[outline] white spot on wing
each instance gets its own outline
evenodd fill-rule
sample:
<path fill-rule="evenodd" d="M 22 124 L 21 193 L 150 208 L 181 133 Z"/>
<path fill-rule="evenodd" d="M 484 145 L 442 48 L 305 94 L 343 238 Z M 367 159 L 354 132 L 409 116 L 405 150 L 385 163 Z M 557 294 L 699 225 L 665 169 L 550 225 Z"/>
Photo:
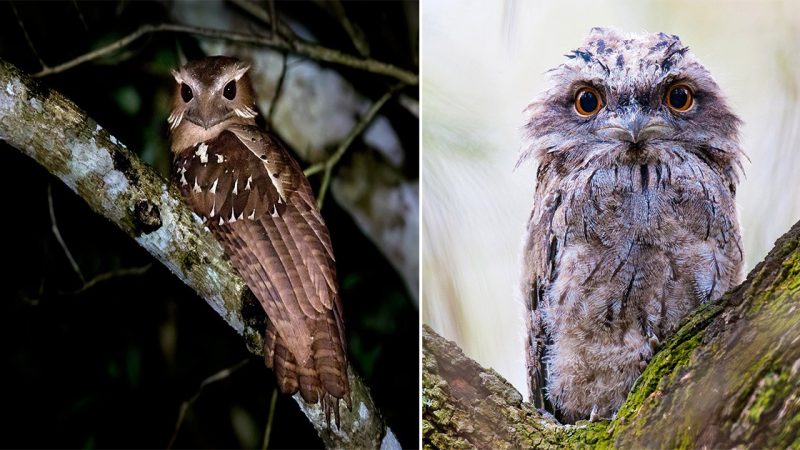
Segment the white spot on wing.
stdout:
<path fill-rule="evenodd" d="M 199 193 L 203 191 L 202 190 L 197 181 L 197 177 L 195 177 L 194 181 L 193 192 Z"/>
<path fill-rule="evenodd" d="M 181 185 L 187 185 L 188 183 L 185 177 L 186 169 L 185 167 L 181 167 L 178 171 L 181 175 L 180 181 L 181 183 Z"/>
<path fill-rule="evenodd" d="M 251 213 L 248 217 L 248 219 L 253 220 L 255 219 L 255 209 L 253 209 L 253 211 Z"/>
<path fill-rule="evenodd" d="M 233 194 L 236 195 L 238 194 L 238 177 L 235 181 L 234 187 L 232 191 Z"/>
<path fill-rule="evenodd" d="M 235 214 L 233 208 L 231 210 L 231 215 L 228 221 L 230 223 L 236 222 L 237 218 L 236 220 Z"/>
<path fill-rule="evenodd" d="M 278 217 L 278 212 L 276 206 L 277 205 L 273 205 L 273 209 L 271 215 L 273 217 Z"/>
<path fill-rule="evenodd" d="M 252 176 L 249 176 L 247 180 L 246 186 L 245 188 L 246 190 L 250 190 L 251 188 Z"/>
<path fill-rule="evenodd" d="M 213 183 L 211 187 L 210 192 L 213 194 L 215 194 L 218 182 L 218 177 Z"/>
<path fill-rule="evenodd" d="M 220 154 L 216 154 L 217 159 L 217 163 L 223 163 L 224 161 L 224 155 Z"/>
<path fill-rule="evenodd" d="M 208 155 L 207 153 L 208 149 L 208 145 L 204 143 L 200 143 L 200 144 L 196 153 L 195 154 L 200 157 L 200 159 L 201 163 L 206 164 L 208 161 Z"/>

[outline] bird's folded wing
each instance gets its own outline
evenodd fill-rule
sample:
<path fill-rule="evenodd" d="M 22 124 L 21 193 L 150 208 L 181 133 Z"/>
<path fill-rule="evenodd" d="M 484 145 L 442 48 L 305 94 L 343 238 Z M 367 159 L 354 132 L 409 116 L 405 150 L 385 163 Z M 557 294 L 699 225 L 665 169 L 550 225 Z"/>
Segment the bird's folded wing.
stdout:
<path fill-rule="evenodd" d="M 316 371 L 306 377 L 317 376 L 329 393 L 340 398 L 347 391 L 346 364 L 342 307 L 339 299 L 333 255 L 328 232 L 316 207 L 313 192 L 297 164 L 276 141 L 256 127 L 238 126 L 220 134 L 218 138 L 177 154 L 174 177 L 194 211 L 203 218 L 225 247 L 233 263 L 264 308 L 281 342 L 291 355 L 277 355 L 296 365 L 302 392 L 303 372 Z"/>

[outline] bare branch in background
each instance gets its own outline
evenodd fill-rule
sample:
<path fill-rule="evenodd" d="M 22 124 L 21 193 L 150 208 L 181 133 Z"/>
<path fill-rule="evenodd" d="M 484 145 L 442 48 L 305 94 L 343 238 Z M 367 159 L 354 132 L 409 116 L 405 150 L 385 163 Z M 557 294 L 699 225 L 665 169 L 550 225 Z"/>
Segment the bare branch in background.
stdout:
<path fill-rule="evenodd" d="M 275 93 L 270 103 L 269 109 L 266 121 L 268 126 L 270 130 L 274 130 L 273 121 L 273 117 L 276 106 L 280 97 L 288 68 L 288 55 L 284 51 L 283 56 L 281 69 L 281 73 L 279 78 L 275 89 Z"/>
<path fill-rule="evenodd" d="M 403 84 L 398 84 L 394 86 L 376 102 L 372 106 L 340 144 L 336 150 L 326 161 L 315 164 L 311 166 L 304 171 L 305 175 L 309 176 L 324 170 L 322 183 L 317 198 L 318 206 L 321 210 L 330 181 L 333 168 L 341 158 L 353 142 L 366 128 L 372 121 L 383 106 L 399 89 L 403 87 Z"/>
<path fill-rule="evenodd" d="M 327 9 L 340 23 L 343 28 L 350 38 L 355 48 L 362 57 L 367 57 L 370 52 L 370 48 L 369 43 L 366 39 L 363 30 L 350 20 L 345 10 L 344 6 L 340 0 L 334 0 L 327 2 L 322 2 L 321 6 Z"/>
<path fill-rule="evenodd" d="M 196 393 L 190 398 L 182 403 L 179 412 L 174 429 L 173 433 L 166 448 L 170 449 L 173 447 L 187 412 L 194 402 L 199 398 L 202 393 L 204 388 L 209 385 L 227 378 L 246 365 L 249 361 L 249 359 L 245 358 L 232 366 L 225 368 L 203 380 L 200 385 Z"/>
<path fill-rule="evenodd" d="M 273 391 L 270 402 L 270 406 L 266 425 L 264 435 L 262 446 L 262 450 L 266 450 L 268 448 L 271 435 L 272 427 L 277 399 L 278 395 L 278 391 L 276 387 Z"/>
<path fill-rule="evenodd" d="M 73 257 L 62 236 L 58 227 L 55 215 L 52 193 L 52 185 L 48 184 L 48 204 L 51 223 L 51 230 L 56 239 L 63 250 L 73 270 L 77 275 L 83 284 L 85 285 L 86 283 L 85 279 L 77 263 Z"/>
<path fill-rule="evenodd" d="M 34 45 L 21 18 L 20 17 L 17 9 L 13 2 L 8 2 L 17 20 L 18 24 L 22 31 L 25 39 L 29 47 L 39 62 L 42 68 L 47 68 L 47 66 L 39 54 Z"/>
<path fill-rule="evenodd" d="M 152 266 L 152 264 L 147 264 L 140 267 L 122 268 L 102 273 L 85 282 L 82 287 L 74 291 L 63 293 L 66 294 L 78 294 L 90 289 L 99 283 L 122 277 L 131 276 L 137 276 L 145 274 Z"/>
<path fill-rule="evenodd" d="M 291 40 L 295 37 L 295 33 L 287 26 L 279 20 L 276 9 L 274 0 L 269 0 L 269 12 L 262 8 L 260 3 L 249 0 L 227 0 L 241 9 L 262 23 L 270 27 L 271 32 L 270 36 L 276 36 L 281 37 L 287 40 Z M 274 16 L 275 20 L 272 19 Z"/>
<path fill-rule="evenodd" d="M 244 282 L 225 257 L 221 246 L 210 233 L 204 231 L 196 216 L 183 203 L 177 190 L 71 102 L 57 92 L 40 85 L 13 65 L 0 61 L 0 138 L 30 157 L 63 182 L 86 202 L 91 209 L 107 218 L 136 241 L 184 282 L 195 290 L 230 326 L 243 335 L 249 349 L 257 354 L 262 347 L 261 331 L 247 326 L 242 315 L 243 297 L 248 292 Z M 298 393 L 294 397 L 301 409 L 328 447 L 396 448 L 400 447 L 390 429 L 386 427 L 365 385 L 350 368 L 348 372 L 351 389 L 352 410 L 342 407 L 340 428 L 328 428 L 321 406 L 304 404 Z"/>
<path fill-rule="evenodd" d="M 66 71 L 79 65 L 102 57 L 128 45 L 143 36 L 152 33 L 167 32 L 200 36 L 247 44 L 263 46 L 289 52 L 320 61 L 341 65 L 368 72 L 395 78 L 406 84 L 415 85 L 419 82 L 416 74 L 387 63 L 368 58 L 357 57 L 343 52 L 299 40 L 292 40 L 288 41 L 276 36 L 266 37 L 227 31 L 172 24 L 160 24 L 158 25 L 144 25 L 128 35 L 116 41 L 66 62 L 53 67 L 47 67 L 32 76 L 42 77 Z"/>

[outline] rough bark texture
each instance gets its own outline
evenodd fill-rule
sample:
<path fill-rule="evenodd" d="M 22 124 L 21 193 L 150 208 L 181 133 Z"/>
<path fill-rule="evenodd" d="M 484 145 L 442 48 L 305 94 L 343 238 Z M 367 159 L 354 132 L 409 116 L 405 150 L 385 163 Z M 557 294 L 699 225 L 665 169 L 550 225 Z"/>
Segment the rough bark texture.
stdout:
<path fill-rule="evenodd" d="M 176 190 L 93 120 L 62 95 L 39 84 L 11 64 L 0 61 L 0 138 L 35 160 L 67 185 L 89 204 L 94 211 L 106 217 L 134 239 L 202 297 L 228 324 L 245 337 L 248 348 L 255 353 L 261 353 L 261 332 L 248 325 L 247 290 L 242 280 L 223 255 L 222 249 L 210 233 L 204 231 L 198 220 L 182 202 Z M 341 428 L 329 427 L 319 405 L 305 405 L 301 399 L 297 399 L 302 409 L 328 447 L 377 447 L 398 448 L 399 444 L 383 422 L 369 394 L 368 388 L 349 370 L 352 393 L 352 410 L 342 407 Z"/>
<path fill-rule="evenodd" d="M 749 275 L 744 283 L 730 291 L 717 302 L 703 306 L 692 314 L 654 357 L 613 420 L 562 426 L 540 414 L 506 381 L 491 369 L 484 369 L 464 355 L 454 343 L 445 340 L 425 325 L 423 333 L 423 440 L 425 448 L 548 448 L 552 447 L 691 448 L 779 448 L 800 448 L 800 222 L 776 242 L 771 252 Z"/>

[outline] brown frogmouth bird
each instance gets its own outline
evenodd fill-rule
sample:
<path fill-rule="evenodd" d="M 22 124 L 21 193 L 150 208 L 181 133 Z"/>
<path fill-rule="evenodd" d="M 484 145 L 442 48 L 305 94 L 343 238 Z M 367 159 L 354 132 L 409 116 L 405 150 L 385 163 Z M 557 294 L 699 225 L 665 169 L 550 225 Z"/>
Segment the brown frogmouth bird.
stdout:
<path fill-rule="evenodd" d="M 307 403 L 321 402 L 328 417 L 333 410 L 338 423 L 339 399 L 349 400 L 344 325 L 333 254 L 329 234 L 315 202 L 315 196 L 299 165 L 274 137 L 257 126 L 254 93 L 248 74 L 249 65 L 235 58 L 216 56 L 191 62 L 172 73 L 176 82 L 170 117 L 171 147 L 174 157 L 173 178 L 187 202 L 223 246 L 226 254 L 266 312 L 267 323 L 264 341 L 265 365 L 274 370 L 280 390 L 288 395 L 298 392 Z"/>

